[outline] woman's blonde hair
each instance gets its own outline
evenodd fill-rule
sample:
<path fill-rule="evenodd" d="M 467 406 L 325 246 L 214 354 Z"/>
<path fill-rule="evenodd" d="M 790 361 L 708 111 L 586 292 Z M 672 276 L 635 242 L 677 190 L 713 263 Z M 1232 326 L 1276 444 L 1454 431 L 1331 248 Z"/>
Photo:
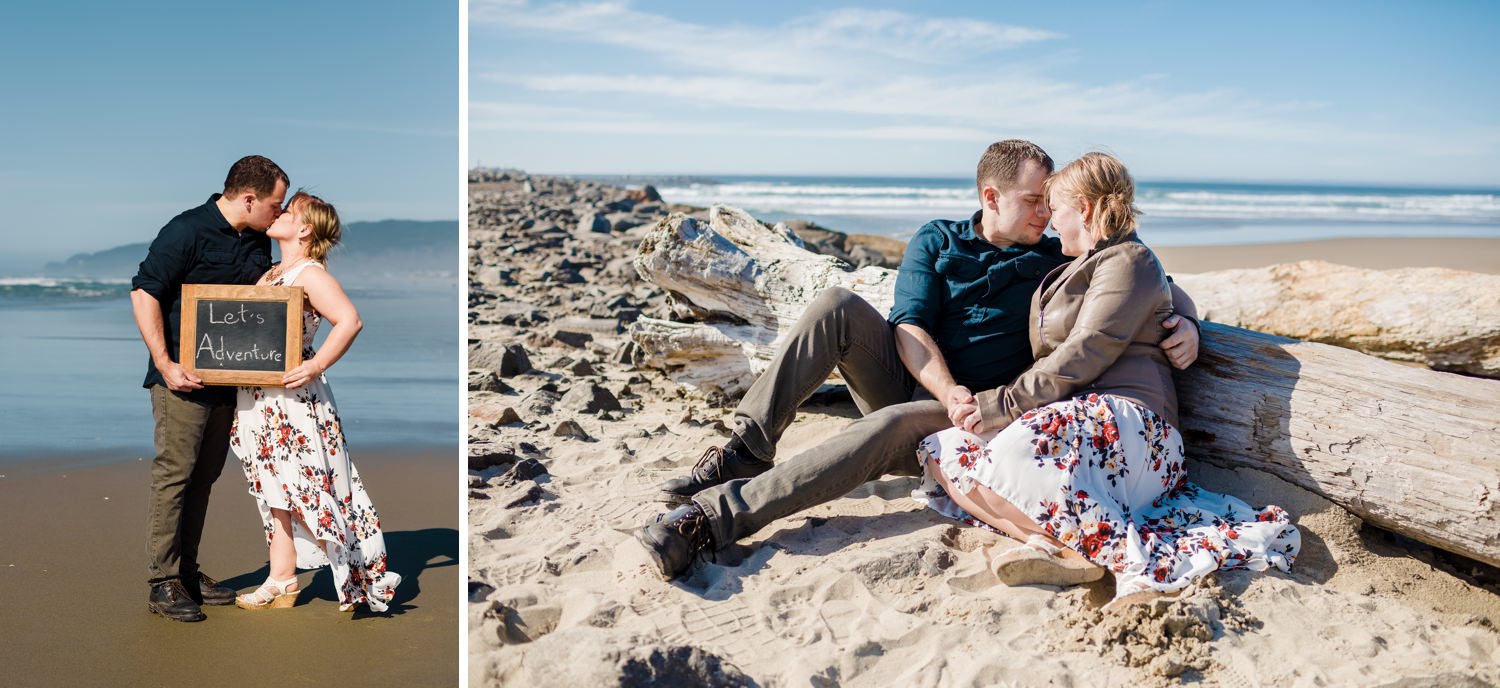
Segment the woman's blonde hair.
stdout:
<path fill-rule="evenodd" d="M 302 221 L 311 228 L 306 254 L 310 259 L 322 263 L 326 263 L 329 251 L 341 241 L 341 224 L 335 208 L 320 198 L 299 189 L 288 202 L 287 211 L 298 213 Z"/>
<path fill-rule="evenodd" d="M 1103 152 L 1089 152 L 1065 166 L 1046 180 L 1044 189 L 1049 195 L 1053 191 L 1087 199 L 1094 210 L 1088 228 L 1091 235 L 1100 242 L 1134 233 L 1138 226 L 1137 217 L 1143 213 L 1134 204 L 1135 185 L 1129 172 L 1117 158 Z"/>

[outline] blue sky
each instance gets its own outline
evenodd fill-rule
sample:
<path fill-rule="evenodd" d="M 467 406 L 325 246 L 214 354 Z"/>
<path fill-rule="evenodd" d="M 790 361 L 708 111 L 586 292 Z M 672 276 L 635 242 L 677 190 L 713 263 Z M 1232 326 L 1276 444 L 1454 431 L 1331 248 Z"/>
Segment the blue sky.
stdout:
<path fill-rule="evenodd" d="M 957 176 L 969 175 L 985 144 L 1001 138 L 1030 137 L 1061 162 L 1101 147 L 1122 157 L 1142 179 L 1500 186 L 1500 51 L 1493 36 L 1500 23 L 1500 3 L 1202 3 L 1179 1 L 1107 3 L 925 2 L 808 3 L 594 2 L 551 3 L 534 0 L 472 0 L 470 7 L 470 164 L 555 173 L 826 174 Z"/>
<path fill-rule="evenodd" d="M 260 1 L 242 6 L 179 2 L 127 3 L 24 3 L 8 11 L 0 27 L 0 83 L 5 84 L 4 108 L 0 108 L 0 184 L 7 211 L 0 223 L 7 239 L 0 267 L 7 274 L 26 274 L 47 261 L 151 238 L 169 218 L 220 190 L 227 168 L 243 154 L 269 155 L 289 173 L 294 186 L 305 185 L 337 206 L 346 220 L 459 218 L 460 171 L 458 125 L 459 7 L 456 2 L 293 3 Z"/>

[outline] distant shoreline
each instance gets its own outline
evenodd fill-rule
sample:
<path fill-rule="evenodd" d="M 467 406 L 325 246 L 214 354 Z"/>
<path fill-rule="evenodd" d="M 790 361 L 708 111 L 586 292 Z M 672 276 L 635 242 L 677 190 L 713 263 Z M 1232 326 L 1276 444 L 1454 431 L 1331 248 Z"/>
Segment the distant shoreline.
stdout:
<path fill-rule="evenodd" d="M 535 172 L 536 176 L 548 176 L 622 185 L 659 184 L 666 182 L 720 183 L 726 180 L 773 179 L 799 179 L 804 180 L 827 179 L 876 180 L 902 179 L 967 184 L 974 180 L 968 176 L 872 174 L 764 174 L 726 173 L 603 173 Z M 1331 190 L 1352 189 L 1379 191 L 1450 191 L 1466 193 L 1500 194 L 1500 186 L 1475 186 L 1460 184 L 1414 183 L 1403 184 L 1349 181 L 1295 180 L 1145 178 L 1137 177 L 1137 184 L 1144 186 L 1167 185 L 1241 186 L 1275 188 L 1300 187 Z M 477 167 L 470 170 L 532 174 L 525 171 L 506 168 Z"/>
<path fill-rule="evenodd" d="M 460 224 L 458 220 L 381 220 L 346 223 L 342 244 L 329 256 L 336 263 L 341 259 L 377 270 L 396 268 L 407 270 L 447 269 L 457 264 Z M 145 255 L 152 236 L 134 235 L 135 241 L 100 250 L 76 252 L 61 260 L 54 260 L 23 270 L 31 275 L 66 278 L 130 278 Z M 19 272 L 15 261 L 7 261 L 6 272 Z M 452 233 L 444 236 L 451 227 Z"/>
<path fill-rule="evenodd" d="M 1141 236 L 1152 246 L 1232 246 L 1312 240 L 1373 237 L 1448 238 L 1500 238 L 1500 190 L 1460 186 L 1354 184 L 1143 180 L 1137 185 L 1136 202 L 1142 211 Z M 672 208 L 726 205 L 740 208 L 765 222 L 801 220 L 844 234 L 865 234 L 905 241 L 931 219 L 962 220 L 977 209 L 973 181 L 959 177 L 892 177 L 874 176 L 629 174 L 610 175 L 538 176 L 533 179 L 557 179 L 632 188 L 651 185 Z M 470 179 L 482 183 L 503 173 L 479 169 Z"/>

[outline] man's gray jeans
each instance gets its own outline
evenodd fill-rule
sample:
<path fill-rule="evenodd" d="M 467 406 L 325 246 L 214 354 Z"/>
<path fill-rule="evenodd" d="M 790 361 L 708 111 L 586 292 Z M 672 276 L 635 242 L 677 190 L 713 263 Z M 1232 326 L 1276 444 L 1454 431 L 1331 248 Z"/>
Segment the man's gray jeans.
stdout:
<path fill-rule="evenodd" d="M 951 425 L 943 406 L 918 386 L 899 358 L 893 328 L 873 306 L 848 290 L 832 287 L 822 292 L 808 307 L 765 372 L 758 377 L 735 410 L 735 433 L 758 459 L 773 461 L 776 443 L 792 421 L 799 406 L 824 383 L 835 368 L 842 374 L 863 417 L 849 424 L 835 436 L 795 456 L 777 462 L 769 471 L 753 478 L 736 480 L 701 491 L 691 499 L 707 513 L 715 542 L 719 547 L 751 534 L 775 520 L 841 497 L 867 481 L 886 475 L 921 475 L 915 452 L 919 440 Z M 924 398 L 913 402 L 914 391 Z"/>

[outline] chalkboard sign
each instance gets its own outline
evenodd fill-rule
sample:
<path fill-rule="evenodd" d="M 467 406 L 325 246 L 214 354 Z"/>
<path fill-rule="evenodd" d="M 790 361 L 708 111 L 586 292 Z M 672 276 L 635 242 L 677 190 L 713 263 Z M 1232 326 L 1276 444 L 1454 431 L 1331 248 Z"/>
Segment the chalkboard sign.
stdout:
<path fill-rule="evenodd" d="M 283 373 L 301 365 L 303 292 L 300 287 L 187 284 L 182 292 L 180 364 L 190 372 L 202 379 L 205 385 L 236 385 L 281 386 Z"/>

